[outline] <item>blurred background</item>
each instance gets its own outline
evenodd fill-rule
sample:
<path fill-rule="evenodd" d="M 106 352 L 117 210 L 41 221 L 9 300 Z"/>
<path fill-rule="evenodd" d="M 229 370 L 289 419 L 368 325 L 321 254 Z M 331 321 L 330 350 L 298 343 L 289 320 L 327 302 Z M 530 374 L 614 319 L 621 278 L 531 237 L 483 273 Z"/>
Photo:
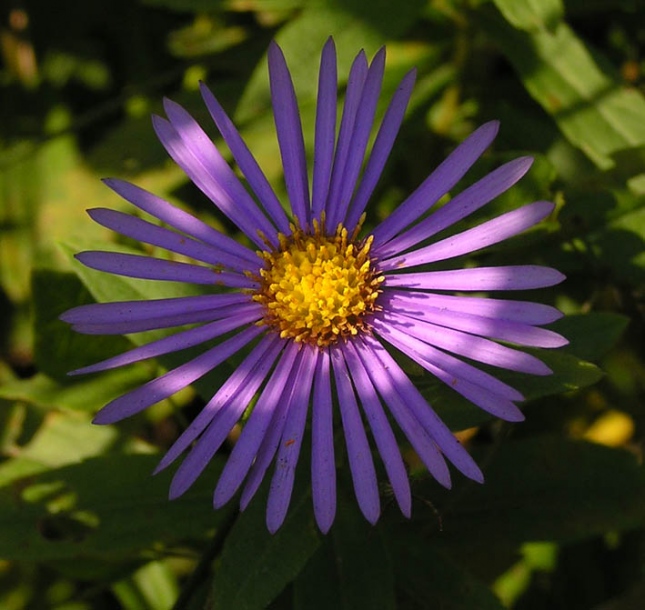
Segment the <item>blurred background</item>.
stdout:
<path fill-rule="evenodd" d="M 630 610 L 645 608 L 645 476 L 642 465 L 645 412 L 645 6 L 642 0 L 219 0 L 4 0 L 0 6 L 0 597 L 2 610 L 164 610 L 168 608 L 376 609 L 380 608 Z M 273 38 L 282 46 L 294 78 L 310 155 L 320 49 L 331 34 L 337 43 L 341 92 L 352 60 L 361 48 L 371 57 L 385 43 L 388 55 L 380 114 L 404 73 L 416 66 L 417 83 L 402 130 L 370 208 L 368 225 L 384 217 L 477 126 L 493 118 L 502 121 L 499 137 L 458 189 L 511 158 L 530 153 L 536 160 L 527 177 L 480 213 L 478 221 L 536 199 L 554 200 L 558 211 L 537 229 L 477 256 L 476 262 L 550 264 L 568 275 L 565 284 L 529 297 L 558 306 L 569 317 L 552 326 L 572 341 L 566 349 L 543 357 L 556 374 L 540 381 L 504 375 L 527 396 L 525 423 L 512 426 L 493 421 L 414 369 L 410 371 L 426 397 L 483 464 L 488 484 L 474 488 L 460 481 L 451 494 L 434 487 L 407 453 L 415 488 L 414 519 L 405 523 L 383 487 L 384 516 L 378 528 L 369 528 L 341 498 L 338 521 L 326 539 L 314 530 L 305 476 L 286 525 L 275 538 L 265 533 L 261 500 L 239 519 L 235 506 L 213 512 L 210 499 L 219 461 L 182 500 L 167 503 L 168 476 L 150 477 L 159 456 L 204 403 L 204 389 L 189 390 L 118 426 L 92 427 L 90 418 L 104 403 L 157 374 L 161 363 L 71 380 L 66 372 L 128 348 L 129 339 L 74 336 L 56 316 L 79 303 L 159 294 L 134 284 L 120 285 L 78 268 L 70 256 L 84 247 L 108 247 L 116 238 L 86 217 L 88 206 L 132 210 L 99 181 L 108 175 L 128 179 L 174 202 L 234 236 L 235 230 L 167 158 L 151 127 L 150 114 L 161 113 L 164 95 L 186 106 L 217 142 L 217 133 L 200 99 L 199 81 L 206 82 L 232 117 L 280 196 L 286 201 L 268 91 L 265 50 Z"/>

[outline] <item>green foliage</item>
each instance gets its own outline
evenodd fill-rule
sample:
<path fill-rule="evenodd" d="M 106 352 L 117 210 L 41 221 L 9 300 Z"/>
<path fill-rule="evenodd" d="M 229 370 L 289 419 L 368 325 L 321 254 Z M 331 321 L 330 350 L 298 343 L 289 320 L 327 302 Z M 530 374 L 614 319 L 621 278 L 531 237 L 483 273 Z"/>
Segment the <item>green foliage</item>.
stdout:
<path fill-rule="evenodd" d="M 645 272 L 645 68 L 642 49 L 645 17 L 639 0 L 482 0 L 478 2 L 361 0 L 102 0 L 84 3 L 36 1 L 13 4 L 2 26 L 0 174 L 0 607 L 9 610 L 162 610 L 216 610 L 421 609 L 640 608 L 645 551 L 645 476 L 640 458 L 645 412 L 644 292 Z M 202 351 L 198 349 L 87 377 L 69 377 L 68 372 L 164 336 L 159 330 L 125 337 L 77 335 L 58 319 L 63 311 L 82 304 L 198 294 L 184 284 L 148 282 L 91 271 L 72 258 L 79 250 L 94 249 L 169 256 L 163 251 L 118 239 L 84 215 L 89 206 L 134 210 L 99 182 L 105 174 L 124 177 L 174 202 L 237 239 L 239 233 L 168 159 L 150 124 L 150 113 L 163 113 L 163 96 L 183 104 L 222 145 L 199 95 L 198 80 L 207 82 L 230 114 L 281 198 L 286 198 L 269 97 L 266 50 L 272 38 L 282 46 L 291 69 L 301 108 L 307 153 L 311 160 L 320 49 L 331 34 L 337 46 L 341 99 L 352 60 L 362 47 L 370 58 L 384 44 L 388 53 L 380 116 L 404 73 L 416 66 L 417 82 L 403 127 L 369 209 L 365 228 L 389 214 L 478 124 L 501 118 L 499 138 L 453 192 L 458 192 L 504 162 L 528 153 L 536 160 L 523 180 L 445 236 L 536 200 L 554 200 L 557 210 L 537 229 L 465 259 L 463 264 L 550 264 L 567 274 L 567 281 L 551 289 L 509 296 L 553 304 L 568 315 L 549 326 L 570 340 L 561 350 L 530 350 L 554 371 L 543 378 L 489 369 L 526 396 L 524 424 L 501 424 L 426 372 L 402 359 L 414 383 L 481 465 L 486 481 L 481 486 L 454 472 L 452 490 L 441 489 L 418 464 L 415 454 L 401 444 L 412 478 L 413 509 L 410 521 L 401 516 L 379 459 L 382 515 L 376 527 L 368 524 L 357 510 L 342 444 L 337 442 L 339 490 L 337 517 L 327 536 L 315 529 L 309 480 L 309 447 L 303 447 L 288 519 L 274 536 L 265 530 L 267 483 L 242 514 L 234 504 L 214 511 L 211 496 L 226 456 L 216 457 L 191 489 L 178 500 L 167 500 L 172 471 L 151 475 L 163 453 L 239 363 L 239 355 L 195 383 L 194 388 L 119 426 L 94 426 L 90 419 L 103 405 Z"/>

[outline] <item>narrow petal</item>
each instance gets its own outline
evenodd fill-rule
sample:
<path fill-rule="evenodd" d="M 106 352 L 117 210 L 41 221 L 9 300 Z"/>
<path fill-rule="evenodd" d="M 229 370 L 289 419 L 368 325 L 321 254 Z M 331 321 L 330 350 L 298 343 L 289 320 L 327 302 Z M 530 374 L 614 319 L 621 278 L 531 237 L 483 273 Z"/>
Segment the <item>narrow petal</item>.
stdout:
<path fill-rule="evenodd" d="M 373 385 L 378 391 L 393 417 L 432 476 L 442 485 L 447 488 L 451 487 L 450 472 L 433 436 L 425 429 L 421 425 L 418 419 L 410 408 L 399 395 L 374 350 L 368 344 L 356 342 L 354 344 L 355 350 L 363 365 Z"/>
<path fill-rule="evenodd" d="M 287 216 L 270 184 L 258 164 L 256 160 L 241 137 L 235 126 L 212 93 L 204 83 L 199 83 L 202 97 L 219 131 L 230 150 L 236 162 L 256 196 L 280 231 L 284 234 L 289 234 L 289 222 Z"/>
<path fill-rule="evenodd" d="M 312 190 L 312 217 L 319 220 L 325 205 L 329 191 L 335 144 L 337 104 L 337 73 L 336 50 L 333 40 L 330 36 L 322 51 L 319 78 L 317 104 L 316 111 L 315 144 L 313 167 Z"/>
<path fill-rule="evenodd" d="M 98 424 L 105 424 L 114 423 L 135 414 L 160 401 L 165 399 L 191 384 L 230 357 L 265 330 L 256 326 L 252 326 L 182 365 L 110 402 L 98 412 L 93 421 Z"/>
<path fill-rule="evenodd" d="M 383 338 L 438 378 L 447 385 L 484 410 L 507 421 L 521 421 L 525 418 L 521 412 L 510 400 L 523 400 L 521 394 L 491 376 L 417 340 L 412 337 L 406 335 L 395 327 L 391 326 L 388 333 L 380 333 Z"/>
<path fill-rule="evenodd" d="M 237 401 L 248 404 L 268 374 L 278 355 L 285 345 L 274 333 L 263 337 L 215 394 L 212 398 L 175 442 L 164 456 L 155 470 L 155 474 L 164 469 L 173 462 L 199 437 L 220 410 L 231 401 Z"/>
<path fill-rule="evenodd" d="M 252 251 L 230 237 L 219 232 L 207 224 L 159 197 L 137 186 L 122 180 L 112 178 L 102 181 L 110 188 L 122 197 L 143 211 L 172 227 L 240 259 L 240 265 L 238 270 L 243 271 L 249 267 L 241 262 L 246 261 L 252 264 L 257 264 L 257 255 Z"/>
<path fill-rule="evenodd" d="M 381 337 L 424 367 L 426 363 L 443 370 L 456 379 L 466 379 L 482 388 L 494 393 L 501 398 L 513 401 L 520 401 L 525 399 L 521 393 L 487 373 L 445 352 L 433 347 L 411 335 L 406 328 L 402 328 L 395 324 L 381 322 L 374 319 L 375 328 Z"/>
<path fill-rule="evenodd" d="M 334 221 L 335 210 L 338 203 L 343 184 L 342 185 L 343 176 L 349 157 L 352 153 L 351 146 L 351 138 L 359 107 L 360 100 L 368 70 L 368 66 L 365 54 L 362 50 L 355 59 L 350 70 L 336 149 L 334 159 L 329 194 L 325 203 L 326 227 L 328 231 L 334 232 L 336 228 Z"/>
<path fill-rule="evenodd" d="M 413 319 L 401 314 L 389 312 L 382 312 L 379 320 L 373 320 L 381 330 L 386 328 L 388 324 L 395 325 L 406 333 L 434 346 L 471 359 L 505 369 L 539 375 L 548 375 L 552 373 L 550 369 L 534 356 L 499 344 L 487 339 L 445 327 L 435 325 L 422 321 Z"/>
<path fill-rule="evenodd" d="M 300 366 L 297 375 L 298 385 L 292 399 L 288 418 L 285 425 L 277 455 L 274 473 L 271 482 L 267 504 L 266 521 L 267 527 L 270 533 L 275 533 L 284 521 L 291 498 L 294 482 L 297 463 L 304 434 L 312 382 L 318 356 L 318 351 L 305 349 L 301 350 Z"/>
<path fill-rule="evenodd" d="M 454 197 L 445 205 L 398 236 L 382 246 L 375 248 L 375 253 L 380 257 L 387 257 L 395 255 L 436 234 L 471 214 L 485 205 L 507 190 L 522 178 L 530 168 L 533 162 L 532 157 L 521 157 L 505 164 L 490 173 Z"/>
<path fill-rule="evenodd" d="M 239 311 L 233 316 L 168 336 L 90 366 L 73 371 L 70 375 L 87 374 L 112 369 L 198 345 L 242 326 L 254 323 L 262 317 L 262 311 L 260 307 L 247 308 L 245 310 Z"/>
<path fill-rule="evenodd" d="M 250 298 L 247 294 L 232 293 L 228 294 L 213 294 L 163 299 L 159 299 L 97 303 L 79 306 L 68 310 L 61 315 L 59 319 L 70 324 L 92 324 L 108 326 L 131 322 L 141 322 L 156 318 L 164 318 L 173 317 L 192 312 L 215 312 L 250 303 Z"/>
<path fill-rule="evenodd" d="M 518 345 L 547 348 L 556 348 L 567 344 L 567 340 L 553 331 L 518 322 L 481 316 L 440 307 L 434 307 L 426 303 L 410 300 L 400 293 L 391 293 L 386 291 L 379 299 L 380 306 L 387 311 L 394 311 L 419 320 L 477 335 L 514 343 Z"/>
<path fill-rule="evenodd" d="M 246 400 L 241 400 L 237 396 L 222 405 L 186 457 L 177 471 L 170 487 L 170 496 L 174 498 L 181 495 L 191 486 L 213 458 L 250 403 Z M 275 392 L 277 386 L 278 393 L 282 390 L 291 370 L 295 356 L 294 350 L 288 346 L 283 352 L 279 359 L 274 373 L 268 381 L 269 392 Z M 255 383 L 251 382 L 255 389 L 259 388 L 260 384 L 255 379 Z M 249 395 L 248 389 L 245 398 Z"/>
<path fill-rule="evenodd" d="M 310 223 L 310 207 L 307 169 L 302 129 L 294 87 L 282 51 L 276 43 L 272 42 L 269 47 L 268 56 L 271 95 L 277 134 L 282 158 L 286 186 L 293 212 L 303 225 Z"/>
<path fill-rule="evenodd" d="M 476 251 L 505 240 L 522 232 L 540 222 L 552 212 L 555 206 L 549 202 L 540 201 L 530 204 L 497 217 L 479 225 L 420 249 L 379 262 L 379 266 L 382 271 L 397 269 L 402 267 L 409 268 L 452 258 Z"/>
<path fill-rule="evenodd" d="M 245 425 L 221 474 L 215 490 L 213 502 L 215 508 L 219 508 L 229 501 L 241 485 L 249 470 L 268 429 L 279 400 L 282 396 L 295 362 L 298 351 L 296 344 L 292 342 L 285 349 L 275 369 L 255 405 L 250 417 Z"/>
<path fill-rule="evenodd" d="M 93 251 L 85 251 L 74 256 L 84 265 L 100 271 L 129 277 L 165 281 L 244 288 L 257 288 L 257 283 L 243 275 L 220 271 L 216 269 L 185 263 L 154 258 L 142 255 L 135 255 L 115 252 Z"/>
<path fill-rule="evenodd" d="M 411 493 L 407 470 L 404 463 L 394 434 L 385 414 L 377 394 L 361 362 L 351 341 L 341 346 L 349 372 L 357 391 L 362 406 L 369 423 L 379 452 L 385 466 L 392 489 L 402 512 L 408 519 L 411 515 Z"/>
<path fill-rule="evenodd" d="M 351 153 L 348 157 L 342 175 L 341 185 L 338 198 L 333 207 L 328 210 L 331 218 L 330 227 L 344 221 L 350 201 L 354 192 L 365 155 L 370 134 L 372 130 L 376 108 L 381 89 L 385 63 L 385 47 L 382 47 L 375 56 L 369 68 L 359 103 L 360 110 L 357 114 L 351 137 Z"/>
<path fill-rule="evenodd" d="M 519 323 L 529 325 L 539 325 L 548 324 L 561 318 L 563 314 L 555 308 L 544 304 L 512 300 L 497 299 L 485 297 L 459 296 L 437 294 L 411 291 L 385 289 L 383 293 L 383 298 L 396 298 L 397 302 L 406 312 L 415 317 L 427 308 L 435 310 L 445 310 L 449 313 L 462 313 L 474 316 Z"/>
<path fill-rule="evenodd" d="M 230 269 L 238 272 L 253 271 L 259 267 L 258 262 L 252 267 L 240 261 L 239 257 L 225 253 L 220 249 L 198 241 L 179 233 L 169 230 L 128 214 L 104 208 L 92 208 L 87 211 L 91 218 L 99 224 L 140 242 L 157 246 L 211 265 Z"/>
<path fill-rule="evenodd" d="M 208 159 L 204 159 L 200 152 L 186 140 L 181 135 L 170 122 L 158 116 L 153 116 L 153 126 L 158 137 L 168 153 L 192 181 L 218 208 L 233 223 L 257 246 L 262 248 L 266 245 L 258 233 L 260 229 L 272 243 L 277 243 L 276 231 L 271 226 L 266 217 L 260 218 L 261 213 L 257 206 L 255 210 L 244 204 L 244 199 L 237 201 L 232 197 L 229 190 L 223 183 L 223 177 Z"/>
<path fill-rule="evenodd" d="M 229 165 L 219 152 L 212 141 L 193 117 L 183 107 L 169 99 L 164 99 L 164 109 L 172 126 L 181 138 L 184 144 L 201 166 L 208 172 L 208 176 L 222 191 L 229 200 L 238 208 L 237 215 L 243 214 L 248 215 L 256 229 L 261 231 L 272 243 L 276 237 L 276 229 L 266 217 L 246 190 Z"/>
<path fill-rule="evenodd" d="M 346 221 L 346 226 L 352 228 L 357 224 L 366 207 L 369 200 L 372 195 L 384 168 L 403 120 L 416 78 L 416 70 L 412 70 L 403 78 L 388 107 L 379 130 L 368 162 L 357 191 L 352 201 Z"/>
<path fill-rule="evenodd" d="M 443 422 L 436 414 L 404 372 L 384 348 L 373 337 L 365 336 L 364 341 L 371 349 L 380 361 L 386 376 L 392 383 L 392 389 L 408 407 L 425 430 L 435 441 L 446 457 L 466 476 L 478 482 L 483 482 L 483 474 L 473 459 Z"/>
<path fill-rule="evenodd" d="M 564 280 L 565 276 L 555 269 L 541 266 L 526 265 L 516 266 L 485 267 L 416 273 L 386 274 L 384 285 L 388 287 L 401 287 L 413 289 L 474 291 L 523 290 L 541 288 L 556 285 Z"/>
<path fill-rule="evenodd" d="M 311 467 L 313 504 L 317 525 L 323 533 L 327 533 L 333 523 L 336 511 L 336 472 L 334 450 L 333 425 L 333 417 L 329 352 L 325 349 L 321 351 L 317 363 L 314 383 L 312 413 L 312 462 Z"/>
<path fill-rule="evenodd" d="M 299 367 L 294 367 L 292 371 L 276 410 L 273 415 L 268 431 L 263 440 L 242 492 L 240 500 L 240 508 L 244 511 L 257 491 L 264 478 L 265 474 L 274 458 L 280 443 L 286 423 L 291 414 L 291 410 L 298 392 L 298 373 Z"/>
<path fill-rule="evenodd" d="M 500 124 L 496 121 L 492 121 L 481 126 L 454 150 L 437 168 L 384 222 L 377 226 L 373 233 L 375 249 L 391 239 L 411 223 L 415 221 L 455 186 L 495 138 Z"/>
<path fill-rule="evenodd" d="M 360 509 L 367 520 L 372 524 L 376 523 L 380 514 L 380 500 L 378 490 L 376 474 L 370 448 L 349 375 L 342 352 L 337 346 L 330 349 L 337 392 L 349 463 L 356 496 Z"/>

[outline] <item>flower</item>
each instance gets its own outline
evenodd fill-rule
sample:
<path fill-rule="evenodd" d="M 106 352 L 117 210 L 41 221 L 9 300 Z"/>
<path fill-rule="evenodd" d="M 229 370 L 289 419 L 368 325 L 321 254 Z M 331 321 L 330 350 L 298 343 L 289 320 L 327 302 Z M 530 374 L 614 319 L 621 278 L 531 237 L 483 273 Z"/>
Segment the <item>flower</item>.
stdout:
<path fill-rule="evenodd" d="M 172 479 L 170 497 L 178 497 L 192 485 L 256 397 L 255 403 L 214 490 L 214 507 L 221 507 L 241 489 L 241 509 L 247 506 L 274 461 L 267 508 L 267 528 L 274 533 L 285 519 L 294 483 L 294 475 L 311 404 L 312 492 L 315 517 L 323 533 L 331 527 L 336 509 L 334 411 L 339 412 L 357 501 L 365 517 L 374 524 L 381 513 L 377 479 L 365 419 L 403 515 L 411 514 L 411 495 L 407 472 L 386 409 L 437 482 L 450 488 L 449 461 L 467 477 L 482 483 L 482 471 L 428 404 L 385 346 L 393 346 L 479 407 L 509 422 L 524 419 L 515 403 L 524 399 L 517 390 L 460 358 L 540 376 L 551 372 L 539 359 L 505 344 L 551 348 L 567 343 L 558 333 L 540 327 L 560 317 L 558 310 L 542 304 L 450 293 L 532 289 L 558 284 L 564 277 L 556 270 L 539 266 L 482 267 L 424 271 L 416 268 L 470 253 L 518 234 L 546 218 L 554 205 L 540 200 L 428 245 L 427 239 L 469 215 L 518 182 L 533 162 L 528 156 L 506 163 L 428 215 L 430 208 L 451 190 L 495 138 L 499 123 L 490 122 L 477 129 L 384 221 L 363 236 L 364 211 L 393 146 L 414 85 L 415 71 L 406 75 L 393 95 L 377 133 L 371 154 L 363 166 L 384 71 L 385 49 L 380 50 L 369 65 L 362 51 L 352 64 L 338 135 L 336 139 L 337 76 L 335 47 L 331 38 L 323 49 L 320 68 L 311 197 L 301 123 L 292 81 L 281 48 L 272 42 L 268 54 L 271 94 L 290 210 L 286 212 L 238 132 L 206 85 L 200 88 L 204 102 L 249 186 L 248 192 L 196 121 L 179 104 L 165 101 L 166 118 L 152 117 L 156 133 L 171 157 L 253 245 L 249 248 L 142 188 L 117 179 L 104 180 L 113 191 L 166 226 L 108 209 L 88 210 L 94 221 L 127 237 L 190 257 L 190 263 L 115 252 L 87 251 L 76 255 L 82 264 L 101 271 L 137 278 L 178 281 L 206 286 L 206 294 L 157 300 L 92 304 L 71 309 L 61 317 L 81 334 L 122 334 L 197 324 L 73 373 L 102 371 L 192 347 L 225 335 L 230 336 L 193 359 L 109 403 L 96 416 L 95 423 L 110 424 L 132 415 L 184 388 L 247 346 L 243 361 L 161 459 L 158 472 L 189 451 Z"/>

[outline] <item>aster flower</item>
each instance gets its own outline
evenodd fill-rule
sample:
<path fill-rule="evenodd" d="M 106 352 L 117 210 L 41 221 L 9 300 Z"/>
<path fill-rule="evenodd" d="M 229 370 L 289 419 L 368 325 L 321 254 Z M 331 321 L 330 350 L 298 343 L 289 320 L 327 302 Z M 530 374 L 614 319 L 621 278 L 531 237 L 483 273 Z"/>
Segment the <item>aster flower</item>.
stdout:
<path fill-rule="evenodd" d="M 199 345 L 217 337 L 228 336 L 193 359 L 109 403 L 96 415 L 95 423 L 108 424 L 129 417 L 184 388 L 239 351 L 246 349 L 243 361 L 161 459 L 160 471 L 188 452 L 172 480 L 170 497 L 184 494 L 217 452 L 253 399 L 257 399 L 214 490 L 214 507 L 223 506 L 241 489 L 241 509 L 249 503 L 273 462 L 266 525 L 274 533 L 285 519 L 307 420 L 311 420 L 311 477 L 315 519 L 324 533 L 332 526 L 336 508 L 334 420 L 342 426 L 357 502 L 368 521 L 375 523 L 380 511 L 378 483 L 367 431 L 368 427 L 403 515 L 411 514 L 411 495 L 407 472 L 391 423 L 396 423 L 434 478 L 445 487 L 452 485 L 447 460 L 467 477 L 481 483 L 483 473 L 409 379 L 386 346 L 394 347 L 479 407 L 504 420 L 519 421 L 524 418 L 516 403 L 524 399 L 519 392 L 468 361 L 535 375 L 551 373 L 539 359 L 508 345 L 555 348 L 567 341 L 542 326 L 561 317 L 557 309 L 538 303 L 460 295 L 470 292 L 534 289 L 558 284 L 564 276 L 550 268 L 522 265 L 434 270 L 430 266 L 498 243 L 535 225 L 551 213 L 554 204 L 539 201 L 429 244 L 428 239 L 471 214 L 516 183 L 529 169 L 532 159 L 525 157 L 506 163 L 428 215 L 428 211 L 455 186 L 497 135 L 498 123 L 486 123 L 465 140 L 387 219 L 366 234 L 362 229 L 364 212 L 392 148 L 414 85 L 414 70 L 402 80 L 383 116 L 369 159 L 365 158 L 384 72 L 385 50 L 379 51 L 369 65 L 362 51 L 352 64 L 337 138 L 337 70 L 334 44 L 330 38 L 323 50 L 320 67 L 311 194 L 302 131 L 293 85 L 282 51 L 274 42 L 268 52 L 271 94 L 289 204 L 285 210 L 228 116 L 206 86 L 200 87 L 204 102 L 249 186 L 247 191 L 197 122 L 178 104 L 165 101 L 166 118 L 153 117 L 155 132 L 172 158 L 252 244 L 249 248 L 144 189 L 114 178 L 104 181 L 112 190 L 165 226 L 109 209 L 90 209 L 94 221 L 127 237 L 189 257 L 190 263 L 114 252 L 88 251 L 76 255 L 81 264 L 104 272 L 159 281 L 177 281 L 206 286 L 205 295 L 155 300 L 95 304 L 73 308 L 61 317 L 81 334 L 123 334 L 191 325 L 171 335 L 78 370 L 75 374 L 98 372 Z"/>

